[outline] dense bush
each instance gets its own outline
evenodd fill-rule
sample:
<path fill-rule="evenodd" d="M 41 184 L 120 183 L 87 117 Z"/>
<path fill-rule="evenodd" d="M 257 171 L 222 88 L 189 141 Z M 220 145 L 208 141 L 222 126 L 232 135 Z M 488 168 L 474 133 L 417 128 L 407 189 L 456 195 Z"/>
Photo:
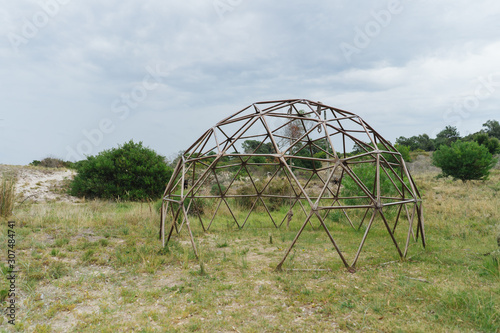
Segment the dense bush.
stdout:
<path fill-rule="evenodd" d="M 77 174 L 70 186 L 70 194 L 80 197 L 114 199 L 134 200 L 155 199 L 161 196 L 172 173 L 172 169 L 166 165 L 163 157 L 147 147 L 143 147 L 142 142 L 134 143 L 132 140 L 122 146 L 101 152 L 96 156 L 91 156 L 77 164 Z"/>
<path fill-rule="evenodd" d="M 489 172 L 496 162 L 492 155 L 485 146 L 480 145 L 476 142 L 472 141 L 470 142 L 458 141 L 448 146 L 443 145 L 432 155 L 432 161 L 434 165 L 441 168 L 443 176 L 451 176 L 455 179 L 459 179 L 463 181 L 485 179 L 489 174 Z"/>
<path fill-rule="evenodd" d="M 467 141 L 475 141 L 482 145 L 486 146 L 492 154 L 498 153 L 500 149 L 500 123 L 496 120 L 488 120 L 483 125 L 484 128 L 477 132 L 461 137 L 457 128 L 453 126 L 447 126 L 437 134 L 435 139 L 431 139 L 427 134 L 424 134 L 407 138 L 402 136 L 396 140 L 396 144 L 404 145 L 409 147 L 410 151 L 416 151 L 420 150 L 425 151 L 434 151 L 442 145 L 450 146 L 454 142 L 458 140 Z"/>
<path fill-rule="evenodd" d="M 243 148 L 245 153 L 250 154 L 271 154 L 275 153 L 275 150 L 272 143 L 271 142 L 265 143 L 261 143 L 261 141 L 255 140 L 247 140 L 243 142 L 242 147 Z"/>

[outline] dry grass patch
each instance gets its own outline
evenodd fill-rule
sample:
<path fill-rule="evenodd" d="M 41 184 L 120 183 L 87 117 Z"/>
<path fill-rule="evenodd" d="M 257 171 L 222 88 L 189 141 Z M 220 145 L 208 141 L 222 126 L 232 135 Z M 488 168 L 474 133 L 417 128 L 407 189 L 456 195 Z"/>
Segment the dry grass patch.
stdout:
<path fill-rule="evenodd" d="M 196 260 L 185 232 L 174 236 L 167 249 L 162 249 L 158 236 L 158 213 L 150 204 L 92 201 L 78 204 L 50 203 L 24 205 L 14 212 L 21 225 L 17 228 L 19 262 L 22 272 L 18 281 L 20 293 L 17 331 L 92 332 L 138 331 L 147 332 L 211 332 L 388 331 L 423 332 L 476 331 L 491 332 L 500 331 L 498 262 L 490 254 L 497 250 L 496 236 L 500 231 L 500 210 L 499 206 L 500 172 L 495 170 L 487 181 L 464 183 L 435 178 L 433 174 L 417 174 L 416 181 L 423 194 L 428 247 L 424 250 L 416 243 L 410 250 L 409 259 L 401 261 L 383 229 L 373 228 L 354 275 L 346 271 L 322 230 L 308 226 L 283 267 L 287 269 L 323 269 L 308 271 L 287 270 L 280 272 L 273 271 L 301 224 L 293 221 L 289 230 L 270 228 L 265 214 L 252 215 L 247 228 L 239 231 L 224 213 L 210 231 L 205 233 L 195 220 L 192 225 L 201 259 Z M 332 220 L 328 221 L 346 254 L 351 250 L 350 240 L 359 240 L 359 233 Z M 3 222 L 0 237 L 6 239 L 6 228 Z M 0 290 L 6 288 L 5 279 L 0 280 Z M 5 262 L 5 250 L 1 261 Z"/>

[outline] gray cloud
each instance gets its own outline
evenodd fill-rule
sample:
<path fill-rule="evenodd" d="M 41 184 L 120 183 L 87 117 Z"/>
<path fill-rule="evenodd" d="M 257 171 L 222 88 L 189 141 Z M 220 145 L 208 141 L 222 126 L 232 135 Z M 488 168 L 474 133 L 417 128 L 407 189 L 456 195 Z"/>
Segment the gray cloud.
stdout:
<path fill-rule="evenodd" d="M 29 1 L 3 2 L 0 12 L 0 94 L 3 108 L 0 117 L 0 163 L 23 164 L 51 155 L 66 158 L 71 150 L 94 154 L 134 138 L 168 156 L 186 147 L 207 129 L 226 116 L 255 101 L 286 98 L 308 98 L 356 112 L 391 141 L 401 135 L 432 134 L 448 125 L 457 126 L 462 134 L 479 130 L 484 121 L 497 118 L 500 86 L 499 42 L 500 4 L 493 1 L 375 1 L 365 2 L 293 0 L 286 2 L 208 0 L 176 1 L 100 1 L 41 0 Z M 348 44 L 357 49 L 348 59 L 341 46 Z M 109 124 L 106 134 L 100 130 L 102 124 Z M 478 88 L 483 94 L 476 98 Z"/>

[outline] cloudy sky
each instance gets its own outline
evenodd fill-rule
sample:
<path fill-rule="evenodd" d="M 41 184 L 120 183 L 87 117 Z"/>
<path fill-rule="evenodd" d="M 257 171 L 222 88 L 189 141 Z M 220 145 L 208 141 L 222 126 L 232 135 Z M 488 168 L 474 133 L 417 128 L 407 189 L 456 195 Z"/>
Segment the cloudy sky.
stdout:
<path fill-rule="evenodd" d="M 49 156 L 76 161 L 131 140 L 140 141 L 168 158 L 189 146 L 207 129 L 223 118 L 254 102 L 279 99 L 302 98 L 321 102 L 356 113 L 392 143 L 398 137 L 426 133 L 433 137 L 447 125 L 456 126 L 462 135 L 478 131 L 487 119 L 500 119 L 500 2 L 492 0 L 402 0 L 366 1 L 328 0 L 291 0 L 287 1 L 235 0 L 144 1 L 134 0 L 53 0 L 17 1 L 0 0 L 0 164 L 24 164 Z"/>

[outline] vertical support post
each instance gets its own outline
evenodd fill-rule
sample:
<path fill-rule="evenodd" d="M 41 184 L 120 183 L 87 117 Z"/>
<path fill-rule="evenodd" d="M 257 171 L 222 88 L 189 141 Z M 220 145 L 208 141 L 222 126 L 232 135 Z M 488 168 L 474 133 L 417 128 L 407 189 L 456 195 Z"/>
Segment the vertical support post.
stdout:
<path fill-rule="evenodd" d="M 188 230 L 190 237 L 191 242 L 196 258 L 199 258 L 193 236 L 190 226 L 190 223 L 187 214 L 184 204 L 185 203 L 182 203 L 182 207 L 183 211 L 186 221 L 186 226 Z"/>
<path fill-rule="evenodd" d="M 379 210 L 375 209 L 368 224 L 367 228 L 365 232 L 359 247 L 357 253 L 351 266 L 354 267 L 356 264 L 360 254 L 363 247 L 369 231 L 375 218 L 378 211 Z"/>

